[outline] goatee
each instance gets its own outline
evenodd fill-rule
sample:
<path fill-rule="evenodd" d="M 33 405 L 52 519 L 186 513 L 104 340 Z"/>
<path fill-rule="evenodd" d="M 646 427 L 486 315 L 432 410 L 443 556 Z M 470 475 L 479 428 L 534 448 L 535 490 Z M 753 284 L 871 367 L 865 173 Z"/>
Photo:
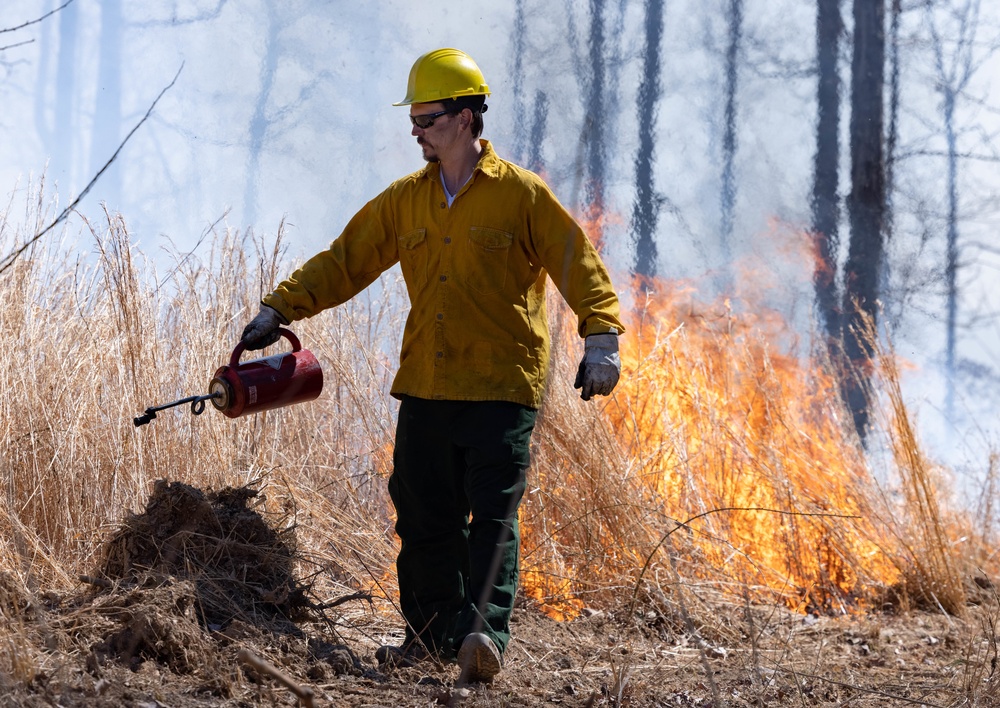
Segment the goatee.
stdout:
<path fill-rule="evenodd" d="M 423 148 L 422 153 L 423 158 L 429 163 L 435 163 L 439 162 L 439 157 L 435 154 L 428 154 L 426 142 L 423 138 L 419 138 L 417 141 L 419 145 Z"/>

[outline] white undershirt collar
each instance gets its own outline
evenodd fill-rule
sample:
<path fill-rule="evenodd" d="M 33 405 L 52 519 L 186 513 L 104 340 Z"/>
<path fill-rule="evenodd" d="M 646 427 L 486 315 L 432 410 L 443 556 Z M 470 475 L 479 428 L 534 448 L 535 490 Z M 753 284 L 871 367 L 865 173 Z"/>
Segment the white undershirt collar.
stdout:
<path fill-rule="evenodd" d="M 448 206 L 451 207 L 457 194 L 468 182 L 472 176 L 471 173 L 469 177 L 456 191 L 456 195 L 452 195 L 449 191 L 443 174 L 443 170 L 439 170 L 440 179 L 444 192 Z"/>

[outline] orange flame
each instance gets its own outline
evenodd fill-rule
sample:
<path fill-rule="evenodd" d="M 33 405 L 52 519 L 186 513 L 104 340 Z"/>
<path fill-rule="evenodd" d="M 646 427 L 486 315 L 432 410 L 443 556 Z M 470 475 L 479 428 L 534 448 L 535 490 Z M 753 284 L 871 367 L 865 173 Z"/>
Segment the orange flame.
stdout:
<path fill-rule="evenodd" d="M 751 294 L 707 303 L 696 301 L 694 284 L 634 281 L 629 294 L 635 304 L 621 342 L 622 379 L 612 398 L 590 419 L 557 423 L 543 414 L 545 424 L 559 430 L 544 429 L 535 465 L 542 502 L 528 498 L 525 511 L 523 591 L 554 618 L 570 618 L 583 606 L 571 601 L 626 583 L 634 592 L 658 572 L 671 573 L 668 557 L 684 560 L 684 571 L 699 578 L 739 582 L 757 594 L 779 594 L 793 608 L 847 611 L 871 601 L 874 588 L 897 582 L 900 573 L 882 544 L 892 536 L 880 527 L 877 490 L 841 402 L 837 383 L 819 362 L 795 352 L 799 339 L 784 319 Z M 553 377 L 564 377 L 572 357 L 556 351 Z M 803 279 L 813 275 L 803 247 L 787 251 L 800 260 Z M 572 343 L 575 324 L 566 317 L 558 339 Z M 740 282 L 759 283 L 764 277 L 756 271 Z M 601 553 L 572 551 L 582 545 Z M 583 433 L 569 428 L 586 424 Z"/>

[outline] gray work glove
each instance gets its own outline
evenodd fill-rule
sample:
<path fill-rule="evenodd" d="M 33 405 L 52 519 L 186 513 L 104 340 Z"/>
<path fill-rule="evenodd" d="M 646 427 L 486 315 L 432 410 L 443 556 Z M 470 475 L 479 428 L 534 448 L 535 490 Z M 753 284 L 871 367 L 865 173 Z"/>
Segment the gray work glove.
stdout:
<path fill-rule="evenodd" d="M 280 335 L 277 331 L 280 326 L 290 324 L 276 309 L 262 304 L 259 312 L 253 320 L 244 328 L 241 339 L 247 350 L 259 350 L 271 345 L 280 339 Z"/>
<path fill-rule="evenodd" d="M 581 398 L 586 401 L 595 395 L 610 395 L 619 380 L 621 365 L 618 349 L 618 333 L 588 335 L 585 339 L 585 352 L 579 366 L 574 386 L 581 389 Z"/>

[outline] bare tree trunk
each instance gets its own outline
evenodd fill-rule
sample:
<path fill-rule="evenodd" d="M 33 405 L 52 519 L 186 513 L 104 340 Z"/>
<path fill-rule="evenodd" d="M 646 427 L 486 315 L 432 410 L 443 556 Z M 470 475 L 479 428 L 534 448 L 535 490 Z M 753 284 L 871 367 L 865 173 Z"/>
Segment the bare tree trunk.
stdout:
<path fill-rule="evenodd" d="M 656 232 L 659 204 L 653 183 L 656 109 L 660 96 L 660 47 L 663 31 L 663 0 L 646 0 L 644 66 L 638 98 L 639 147 L 635 162 L 636 174 L 636 197 L 633 211 L 632 226 L 635 235 L 636 249 L 635 273 L 641 276 L 651 277 L 656 274 L 657 255 Z"/>
<path fill-rule="evenodd" d="M 735 176 L 735 159 L 737 148 L 737 102 L 739 53 L 742 40 L 743 8 L 743 0 L 729 0 L 728 18 L 729 34 L 726 56 L 725 107 L 723 142 L 723 165 L 721 195 L 721 241 L 724 257 L 727 265 L 731 262 L 733 251 L 732 243 L 734 226 L 736 193 Z"/>
<path fill-rule="evenodd" d="M 89 173 L 96 175 L 120 143 L 122 122 L 121 107 L 121 52 L 122 30 L 122 0 L 101 0 L 101 25 L 97 96 L 91 146 Z M 117 166 L 113 166 L 104 174 L 102 188 L 106 202 L 110 202 L 114 210 L 120 198 L 121 176 Z"/>
<path fill-rule="evenodd" d="M 245 189 L 243 221 L 251 227 L 257 218 L 257 203 L 261 153 L 266 139 L 270 121 L 267 116 L 267 109 L 277 67 L 279 51 L 279 21 L 272 6 L 268 6 L 267 15 L 266 41 L 261 70 L 261 83 L 249 128 L 249 139 Z"/>
<path fill-rule="evenodd" d="M 943 90 L 944 96 L 943 112 L 947 153 L 947 230 L 945 274 L 946 278 L 946 381 L 945 410 L 948 421 L 953 420 L 956 382 L 956 361 L 958 298 L 959 294 L 957 281 L 958 267 L 958 209 L 957 170 L 958 156 L 955 117 L 956 94 L 946 86 Z"/>
<path fill-rule="evenodd" d="M 945 41 L 939 33 L 931 5 L 924 7 L 931 34 L 936 73 L 936 88 L 942 99 L 941 109 L 946 147 L 946 197 L 947 203 L 945 269 L 946 294 L 945 411 L 947 420 L 953 421 L 955 414 L 955 395 L 957 383 L 957 354 L 959 299 L 960 294 L 958 282 L 959 262 L 959 191 L 957 182 L 960 156 L 958 148 L 959 128 L 956 121 L 957 104 L 982 61 L 976 61 L 977 45 L 976 32 L 978 25 L 980 0 L 966 0 L 957 8 L 949 8 L 952 19 L 958 21 L 959 37 Z M 993 55 L 998 45 L 993 43 L 986 56 Z"/>
<path fill-rule="evenodd" d="M 41 27 L 41 37 L 38 70 L 36 76 L 34 99 L 34 119 L 36 132 L 43 145 L 51 145 L 54 137 L 54 125 L 47 119 L 48 109 L 48 97 L 46 89 L 50 78 L 49 73 L 50 58 L 56 54 L 57 40 L 53 40 L 53 29 L 51 23 L 43 23 Z"/>
<path fill-rule="evenodd" d="M 61 188 L 69 191 L 73 191 L 77 170 L 75 159 L 75 137 L 78 132 L 78 125 L 75 118 L 78 114 L 76 79 L 77 58 L 76 53 L 79 18 L 79 3 L 73 3 L 62 10 L 59 16 L 59 44 L 56 83 L 55 118 L 53 127 L 55 172 L 57 176 L 61 171 L 66 178 Z"/>
<path fill-rule="evenodd" d="M 817 106 L 816 151 L 814 159 L 814 178 L 812 200 L 812 226 L 817 252 L 817 261 L 813 278 L 819 318 L 831 343 L 840 340 L 840 314 L 836 285 L 840 211 L 839 206 L 839 176 L 840 148 L 839 136 L 840 114 L 840 81 L 838 67 L 839 41 L 843 28 L 840 6 L 842 0 L 817 0 Z"/>
<path fill-rule="evenodd" d="M 874 351 L 863 335 L 865 318 L 878 324 L 879 279 L 884 248 L 883 235 L 885 196 L 883 145 L 883 109 L 885 34 L 884 30 L 885 0 L 854 0 L 854 47 L 852 64 L 851 163 L 852 188 L 848 201 L 851 230 L 850 246 L 845 270 L 844 311 L 847 325 L 844 329 L 844 349 L 853 370 L 844 374 L 844 392 L 859 435 L 864 441 L 869 425 L 870 361 Z"/>

